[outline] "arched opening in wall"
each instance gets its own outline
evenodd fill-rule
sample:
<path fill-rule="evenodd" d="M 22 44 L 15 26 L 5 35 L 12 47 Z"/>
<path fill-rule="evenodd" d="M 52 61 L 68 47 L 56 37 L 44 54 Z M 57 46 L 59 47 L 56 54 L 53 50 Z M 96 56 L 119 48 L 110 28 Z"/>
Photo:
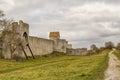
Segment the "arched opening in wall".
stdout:
<path fill-rule="evenodd" d="M 23 37 L 26 43 L 28 43 L 28 36 L 26 32 L 24 32 L 23 35 Z"/>

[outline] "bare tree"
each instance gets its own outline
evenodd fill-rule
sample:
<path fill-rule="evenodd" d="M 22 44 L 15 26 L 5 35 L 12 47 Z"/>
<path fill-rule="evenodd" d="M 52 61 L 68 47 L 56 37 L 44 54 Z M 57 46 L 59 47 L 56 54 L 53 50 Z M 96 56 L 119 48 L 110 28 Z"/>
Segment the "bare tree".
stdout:
<path fill-rule="evenodd" d="M 99 48 L 94 44 L 93 43 L 90 47 L 92 52 L 95 53 L 99 53 Z"/>
<path fill-rule="evenodd" d="M 11 24 L 13 20 L 12 19 L 10 20 L 3 18 L 5 15 L 3 11 L 1 9 L 0 11 L 0 27 L 5 30 L 10 30 L 12 26 L 11 25 Z"/>
<path fill-rule="evenodd" d="M 11 54 L 11 59 L 12 57 L 12 56 L 16 48 L 17 39 L 15 38 L 16 32 L 15 34 L 12 28 L 12 24 L 13 20 L 4 19 L 2 18 L 4 15 L 3 11 L 0 10 L 0 19 L 1 17 L 0 24 L 1 34 L 1 38 L 3 42 L 2 42 L 5 46 L 4 45 L 4 49 L 7 49 L 5 50 L 4 50 L 5 52 L 8 48 L 9 49 Z"/>

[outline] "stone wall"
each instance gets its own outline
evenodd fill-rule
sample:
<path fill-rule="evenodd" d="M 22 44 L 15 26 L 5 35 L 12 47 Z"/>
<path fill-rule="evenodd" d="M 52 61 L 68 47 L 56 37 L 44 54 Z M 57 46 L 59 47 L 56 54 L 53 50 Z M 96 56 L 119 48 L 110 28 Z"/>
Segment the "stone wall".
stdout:
<path fill-rule="evenodd" d="M 52 40 L 40 38 L 31 36 L 29 36 L 29 41 L 30 47 L 34 55 L 44 55 L 52 53 L 54 51 L 53 46 L 54 48 L 54 42 Z M 29 49 L 26 47 L 25 46 L 25 51 L 26 51 L 28 56 L 31 56 Z M 24 54 L 23 55 L 24 57 Z"/>
<path fill-rule="evenodd" d="M 87 55 L 88 53 L 87 49 L 85 48 L 80 48 L 76 49 L 67 49 L 67 54 L 70 55 L 78 56 L 81 55 Z"/>
<path fill-rule="evenodd" d="M 68 42 L 64 39 L 60 39 L 56 41 L 54 41 L 54 50 L 59 52 L 63 52 L 66 53 L 66 50 L 68 46 Z"/>
<path fill-rule="evenodd" d="M 29 36 L 29 43 L 32 51 L 34 55 L 44 55 L 49 54 L 55 51 L 62 52 L 66 53 L 67 45 L 68 47 L 68 42 L 66 40 L 62 39 L 56 41 L 47 39 L 40 38 L 31 36 Z M 31 56 L 29 49 L 26 47 L 24 48 L 27 53 L 28 56 Z M 24 54 L 23 55 L 24 57 Z"/>
<path fill-rule="evenodd" d="M 67 53 L 70 55 L 86 55 L 88 52 L 86 48 L 72 49 L 72 45 L 67 43 L 69 42 L 65 40 L 67 39 L 60 39 L 60 33 L 58 32 L 50 32 L 49 39 L 40 38 L 31 36 L 29 36 L 29 25 L 20 20 L 19 22 L 13 22 L 12 25 L 12 30 L 15 31 L 16 34 L 13 34 L 16 36 L 10 37 L 11 36 L 7 35 L 4 41 L 4 43 L 2 43 L 2 52 L 0 49 L 0 51 L 4 57 L 5 58 L 10 58 L 8 59 L 13 58 L 11 57 L 15 54 L 22 54 L 19 56 L 25 57 L 22 47 L 21 48 L 20 43 L 23 47 L 27 55 L 28 56 L 32 56 L 29 49 L 26 45 L 29 44 L 31 49 L 33 53 L 33 55 L 37 56 L 37 55 L 41 56 L 39 55 L 44 55 L 49 54 L 55 51 Z M 15 39 L 16 37 L 17 43 L 18 44 L 14 44 L 14 42 L 10 45 L 13 45 L 15 48 L 15 50 L 13 54 L 11 54 L 8 40 L 12 40 L 10 39 L 14 37 Z"/>

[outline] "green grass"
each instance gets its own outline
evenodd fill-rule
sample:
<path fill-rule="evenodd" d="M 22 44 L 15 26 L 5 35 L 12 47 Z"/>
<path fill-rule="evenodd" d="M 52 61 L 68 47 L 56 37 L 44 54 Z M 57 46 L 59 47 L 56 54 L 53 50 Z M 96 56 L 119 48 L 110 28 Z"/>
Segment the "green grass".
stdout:
<path fill-rule="evenodd" d="M 115 50 L 114 53 L 118 58 L 120 61 L 120 50 Z"/>
<path fill-rule="evenodd" d="M 109 50 L 105 50 L 107 51 L 103 51 L 101 54 L 90 56 L 67 56 L 51 57 L 43 58 L 45 57 L 38 58 L 34 60 L 33 59 L 27 60 L 29 61 L 25 60 L 22 62 L 17 62 L 10 60 L 5 60 L 1 59 L 0 62 L 0 80 L 103 80 L 104 76 L 104 72 L 108 65 L 108 54 Z"/>

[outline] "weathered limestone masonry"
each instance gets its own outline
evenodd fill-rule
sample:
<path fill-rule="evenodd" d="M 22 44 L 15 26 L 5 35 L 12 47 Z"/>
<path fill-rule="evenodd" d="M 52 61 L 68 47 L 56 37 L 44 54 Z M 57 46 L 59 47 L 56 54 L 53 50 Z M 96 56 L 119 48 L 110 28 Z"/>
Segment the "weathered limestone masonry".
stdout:
<path fill-rule="evenodd" d="M 43 55 L 50 54 L 55 51 L 60 52 L 68 53 L 68 55 L 85 55 L 87 54 L 87 50 L 86 48 L 78 49 L 73 49 L 71 44 L 69 44 L 67 43 L 69 42 L 64 39 L 60 39 L 60 33 L 58 32 L 50 32 L 49 37 L 49 39 L 45 39 L 32 36 L 29 36 L 29 26 L 26 22 L 25 24 L 21 19 L 19 22 L 13 22 L 12 25 L 12 30 L 14 34 L 10 34 L 6 35 L 4 40 L 1 40 L 1 37 L 0 40 L 0 57 L 7 58 L 5 59 L 10 59 L 14 57 L 16 55 L 22 57 L 26 57 L 24 52 L 26 52 L 27 56 L 32 56 L 30 52 L 30 50 L 28 46 L 29 45 L 32 51 L 34 56 L 40 55 L 38 56 Z M 8 41 L 13 41 L 11 42 L 13 43 L 9 44 L 10 42 Z M 12 53 L 10 52 L 13 51 Z M 16 42 L 18 43 L 15 43 Z"/>
<path fill-rule="evenodd" d="M 54 51 L 53 46 L 54 48 L 54 42 L 52 40 L 46 39 L 35 37 L 29 36 L 29 43 L 34 55 L 43 55 L 52 53 Z M 28 54 L 26 55 L 31 56 L 31 54 Z M 27 53 L 29 53 L 28 51 Z"/>
<path fill-rule="evenodd" d="M 71 48 L 71 44 L 69 44 L 67 43 L 69 42 L 64 39 L 60 39 L 60 33 L 58 32 L 50 32 L 49 38 L 51 39 L 46 39 L 30 36 L 29 35 L 29 25 L 20 20 L 18 24 L 18 22 L 13 22 L 12 25 L 12 29 L 15 34 L 15 36 L 12 36 L 16 38 L 17 42 L 17 44 L 14 44 L 13 42 L 12 46 L 13 46 L 15 50 L 14 53 L 10 53 L 10 48 L 7 41 L 9 38 L 10 40 L 9 33 L 7 37 L 6 35 L 6 39 L 4 39 L 4 44 L 1 40 L 0 45 L 0 56 L 5 57 L 3 58 L 11 59 L 15 54 L 19 54 L 19 56 L 24 57 L 25 57 L 24 51 L 26 52 L 27 56 L 32 56 L 30 52 L 30 51 L 26 45 L 29 44 L 32 51 L 35 56 L 38 55 L 44 55 L 49 54 L 55 51 L 67 53 L 67 49 L 70 48 Z"/>
<path fill-rule="evenodd" d="M 1 56 L 0 57 L 7 59 L 10 59 L 14 56 L 12 55 L 19 54 L 21 56 L 22 56 L 22 52 L 23 53 L 20 46 L 19 47 L 20 42 L 23 46 L 24 48 L 28 42 L 28 37 L 29 39 L 28 33 L 29 35 L 29 31 L 28 28 L 29 30 L 29 25 L 28 24 L 23 22 L 24 21 L 19 21 L 19 24 L 18 22 L 14 22 L 10 25 L 13 26 L 11 28 L 13 29 L 9 29 L 13 32 L 12 33 L 10 32 L 6 33 L 8 34 L 4 36 L 4 38 L 1 37 L 1 42 L 0 40 L 1 48 L 1 53 L 0 51 Z M 15 51 L 13 53 L 10 51 Z M 0 33 L 3 34 L 3 33 L 4 32 Z"/>
<path fill-rule="evenodd" d="M 74 55 L 78 56 L 83 55 L 81 56 L 86 55 L 88 54 L 88 52 L 87 48 L 79 48 L 77 49 L 67 49 L 68 56 L 69 55 Z"/>
<path fill-rule="evenodd" d="M 54 42 L 54 51 L 62 52 L 67 53 L 67 48 L 71 48 L 73 46 L 69 46 L 72 45 L 67 43 L 69 42 L 64 39 L 60 39 L 60 33 L 58 32 L 50 32 L 49 36 L 50 40 L 53 40 Z"/>

